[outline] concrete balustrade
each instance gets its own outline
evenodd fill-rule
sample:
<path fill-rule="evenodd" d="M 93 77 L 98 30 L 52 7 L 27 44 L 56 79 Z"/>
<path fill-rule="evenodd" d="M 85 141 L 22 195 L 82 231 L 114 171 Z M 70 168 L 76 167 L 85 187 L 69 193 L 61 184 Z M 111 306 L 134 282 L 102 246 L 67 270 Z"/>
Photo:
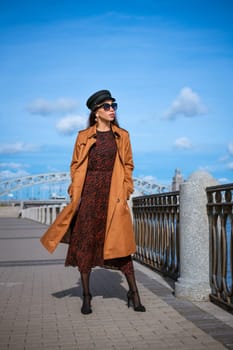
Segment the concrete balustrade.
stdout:
<path fill-rule="evenodd" d="M 56 217 L 62 210 L 66 205 L 64 203 L 60 205 L 54 205 L 35 207 L 27 208 L 22 210 L 22 218 L 25 218 L 40 222 L 44 224 L 49 225 L 53 223 L 56 218 Z"/>

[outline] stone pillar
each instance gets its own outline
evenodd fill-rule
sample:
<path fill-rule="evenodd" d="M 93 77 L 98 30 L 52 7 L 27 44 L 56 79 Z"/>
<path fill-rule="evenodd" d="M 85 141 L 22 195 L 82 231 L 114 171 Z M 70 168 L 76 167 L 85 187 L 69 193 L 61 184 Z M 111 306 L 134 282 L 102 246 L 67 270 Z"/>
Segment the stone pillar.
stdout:
<path fill-rule="evenodd" d="M 60 210 L 59 208 L 60 212 L 65 208 L 67 204 L 63 203 L 60 205 Z"/>
<path fill-rule="evenodd" d="M 46 223 L 45 221 L 46 225 L 50 225 L 51 221 L 51 216 L 50 218 L 51 209 L 50 211 L 51 206 L 47 206 L 46 209 Z"/>
<path fill-rule="evenodd" d="M 42 212 L 41 207 L 38 207 L 38 221 L 41 222 L 42 222 Z"/>
<path fill-rule="evenodd" d="M 180 185 L 180 277 L 175 285 L 175 295 L 178 297 L 185 298 L 194 301 L 205 301 L 209 299 L 210 290 L 209 275 L 209 228 L 207 212 L 207 202 L 206 187 L 217 185 L 217 181 L 208 173 L 204 171 L 197 171 L 190 176 L 187 181 Z"/>
<path fill-rule="evenodd" d="M 44 205 L 42 208 L 41 222 L 44 224 L 46 223 L 46 208 Z"/>
<path fill-rule="evenodd" d="M 33 208 L 28 208 L 26 209 L 27 211 L 27 218 L 32 219 L 32 210 L 31 209 Z"/>
<path fill-rule="evenodd" d="M 56 210 L 57 206 L 55 205 L 53 205 L 52 208 L 52 219 L 51 223 L 53 223 L 55 221 L 56 217 Z"/>

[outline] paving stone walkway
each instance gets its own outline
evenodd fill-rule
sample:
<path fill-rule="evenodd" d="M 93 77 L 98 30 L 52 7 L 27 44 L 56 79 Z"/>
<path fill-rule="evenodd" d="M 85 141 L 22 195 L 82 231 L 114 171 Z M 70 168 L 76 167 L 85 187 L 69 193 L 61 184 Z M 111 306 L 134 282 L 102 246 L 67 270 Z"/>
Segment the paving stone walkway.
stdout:
<path fill-rule="evenodd" d="M 233 315 L 210 303 L 193 303 L 175 298 L 169 285 L 159 276 L 154 272 L 135 262 L 136 275 L 142 300 L 147 309 L 146 313 L 136 313 L 132 308 L 128 309 L 126 302 L 127 285 L 123 275 L 118 271 L 107 270 L 99 268 L 94 269 L 91 276 L 91 286 L 93 297 L 92 305 L 93 313 L 89 315 L 81 315 L 80 310 L 82 301 L 81 296 L 80 276 L 77 270 L 71 267 L 64 267 L 64 259 L 66 252 L 66 246 L 62 244 L 52 256 L 40 245 L 39 238 L 45 230 L 46 226 L 32 221 L 15 218 L 0 218 L 0 349 L 25 350 L 51 350 L 55 349 L 68 350 L 138 349 L 143 350 L 149 349 L 210 350 L 233 349 Z"/>

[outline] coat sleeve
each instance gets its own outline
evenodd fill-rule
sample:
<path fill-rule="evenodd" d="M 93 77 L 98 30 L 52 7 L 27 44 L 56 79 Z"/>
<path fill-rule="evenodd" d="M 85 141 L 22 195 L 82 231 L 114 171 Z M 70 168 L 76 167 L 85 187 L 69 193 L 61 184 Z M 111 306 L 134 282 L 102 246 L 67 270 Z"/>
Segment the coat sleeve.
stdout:
<path fill-rule="evenodd" d="M 124 167 L 125 173 L 124 180 L 126 187 L 126 191 L 127 198 L 128 200 L 131 194 L 132 194 L 134 190 L 134 186 L 133 181 L 132 174 L 134 167 L 133 157 L 132 154 L 132 149 L 129 135 L 128 132 L 126 138 L 125 143 L 124 162 Z"/>
<path fill-rule="evenodd" d="M 75 170 L 76 170 L 79 158 L 80 144 L 80 134 L 78 134 L 74 147 L 73 152 L 72 158 L 70 166 L 70 171 L 71 183 L 69 187 L 68 188 L 68 193 L 72 198 L 72 186 Z"/>

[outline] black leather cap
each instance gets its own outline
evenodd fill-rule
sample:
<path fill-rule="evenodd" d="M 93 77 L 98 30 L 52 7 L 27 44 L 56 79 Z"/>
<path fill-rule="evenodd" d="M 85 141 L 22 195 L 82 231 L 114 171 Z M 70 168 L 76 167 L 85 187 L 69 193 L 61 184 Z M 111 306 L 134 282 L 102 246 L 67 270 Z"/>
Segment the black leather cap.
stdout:
<path fill-rule="evenodd" d="M 89 97 L 86 103 L 87 107 L 91 110 L 94 110 L 96 106 L 100 104 L 106 100 L 110 100 L 115 101 L 115 98 L 112 97 L 110 91 L 106 90 L 102 90 L 98 91 Z"/>

